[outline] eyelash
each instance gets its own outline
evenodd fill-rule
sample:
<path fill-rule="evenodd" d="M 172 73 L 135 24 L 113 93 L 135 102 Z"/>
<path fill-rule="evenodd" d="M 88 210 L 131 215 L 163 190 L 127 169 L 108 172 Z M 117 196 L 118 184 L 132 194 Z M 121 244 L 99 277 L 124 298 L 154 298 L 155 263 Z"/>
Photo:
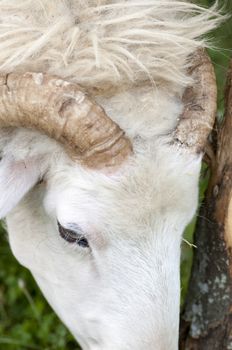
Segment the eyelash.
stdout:
<path fill-rule="evenodd" d="M 69 243 L 72 244 L 76 244 L 83 248 L 89 248 L 89 244 L 87 239 L 82 235 L 84 234 L 79 234 L 76 232 L 72 230 L 64 228 L 58 221 L 58 226 L 59 232 L 61 237 Z"/>

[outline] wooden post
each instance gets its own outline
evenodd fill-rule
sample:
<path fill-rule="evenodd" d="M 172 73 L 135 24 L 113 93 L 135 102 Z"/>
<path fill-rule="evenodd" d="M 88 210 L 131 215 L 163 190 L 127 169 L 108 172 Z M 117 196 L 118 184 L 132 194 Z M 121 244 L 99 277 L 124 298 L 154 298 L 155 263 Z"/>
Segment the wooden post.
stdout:
<path fill-rule="evenodd" d="M 216 126 L 217 132 L 215 132 L 214 148 L 215 154 L 211 163 L 211 177 L 205 200 L 201 208 L 195 234 L 195 243 L 197 247 L 194 260 L 191 279 L 188 294 L 184 311 L 181 318 L 180 341 L 180 350 L 232 350 L 232 62 L 231 62 L 226 89 L 225 98 L 225 114 L 223 122 Z"/>

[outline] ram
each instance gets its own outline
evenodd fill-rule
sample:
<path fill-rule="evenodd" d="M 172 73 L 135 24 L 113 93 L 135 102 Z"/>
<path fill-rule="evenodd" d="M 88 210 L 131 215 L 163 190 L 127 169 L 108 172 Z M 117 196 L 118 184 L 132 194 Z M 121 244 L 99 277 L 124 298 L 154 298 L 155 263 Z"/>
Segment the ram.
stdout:
<path fill-rule="evenodd" d="M 180 249 L 183 230 L 192 218 L 197 207 L 199 174 L 205 142 L 212 127 L 216 106 L 216 90 L 213 70 L 204 48 L 208 45 L 202 36 L 217 26 L 222 19 L 215 6 L 210 9 L 204 9 L 192 3 L 172 0 L 39 0 L 0 0 L 0 146 L 1 152 L 0 175 L 0 216 L 6 218 L 11 248 L 19 262 L 30 270 L 48 301 L 84 349 L 98 350 L 176 350 L 178 345 L 180 283 L 179 279 Z"/>

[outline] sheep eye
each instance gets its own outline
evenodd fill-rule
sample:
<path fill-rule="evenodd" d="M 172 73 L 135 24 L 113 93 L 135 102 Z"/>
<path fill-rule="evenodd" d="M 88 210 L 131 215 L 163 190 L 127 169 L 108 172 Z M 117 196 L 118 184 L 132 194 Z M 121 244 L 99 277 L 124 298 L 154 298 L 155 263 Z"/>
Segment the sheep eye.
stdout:
<path fill-rule="evenodd" d="M 78 233 L 73 230 L 68 229 L 64 228 L 58 221 L 58 227 L 60 235 L 63 239 L 72 244 L 77 244 L 81 247 L 84 248 L 88 248 L 89 246 L 88 240 L 84 237 L 82 233 Z"/>

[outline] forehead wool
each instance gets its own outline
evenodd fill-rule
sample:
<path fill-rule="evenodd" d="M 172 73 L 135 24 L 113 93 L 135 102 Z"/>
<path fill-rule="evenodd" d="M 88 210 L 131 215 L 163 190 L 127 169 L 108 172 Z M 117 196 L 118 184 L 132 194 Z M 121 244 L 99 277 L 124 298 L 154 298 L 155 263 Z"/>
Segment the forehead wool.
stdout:
<path fill-rule="evenodd" d="M 0 0 L 0 71 L 9 72 L 14 70 L 23 71 L 45 71 L 65 78 L 69 78 L 87 87 L 93 87 L 102 88 L 108 86 L 119 86 L 123 84 L 140 84 L 145 81 L 151 81 L 155 84 L 162 83 L 173 85 L 177 88 L 184 85 L 188 82 L 185 72 L 188 57 L 197 47 L 202 46 L 202 35 L 215 27 L 221 19 L 216 10 L 216 5 L 210 9 L 204 9 L 194 4 L 183 1 L 165 0 L 147 0 L 143 1 L 127 0 L 31 0 Z"/>

